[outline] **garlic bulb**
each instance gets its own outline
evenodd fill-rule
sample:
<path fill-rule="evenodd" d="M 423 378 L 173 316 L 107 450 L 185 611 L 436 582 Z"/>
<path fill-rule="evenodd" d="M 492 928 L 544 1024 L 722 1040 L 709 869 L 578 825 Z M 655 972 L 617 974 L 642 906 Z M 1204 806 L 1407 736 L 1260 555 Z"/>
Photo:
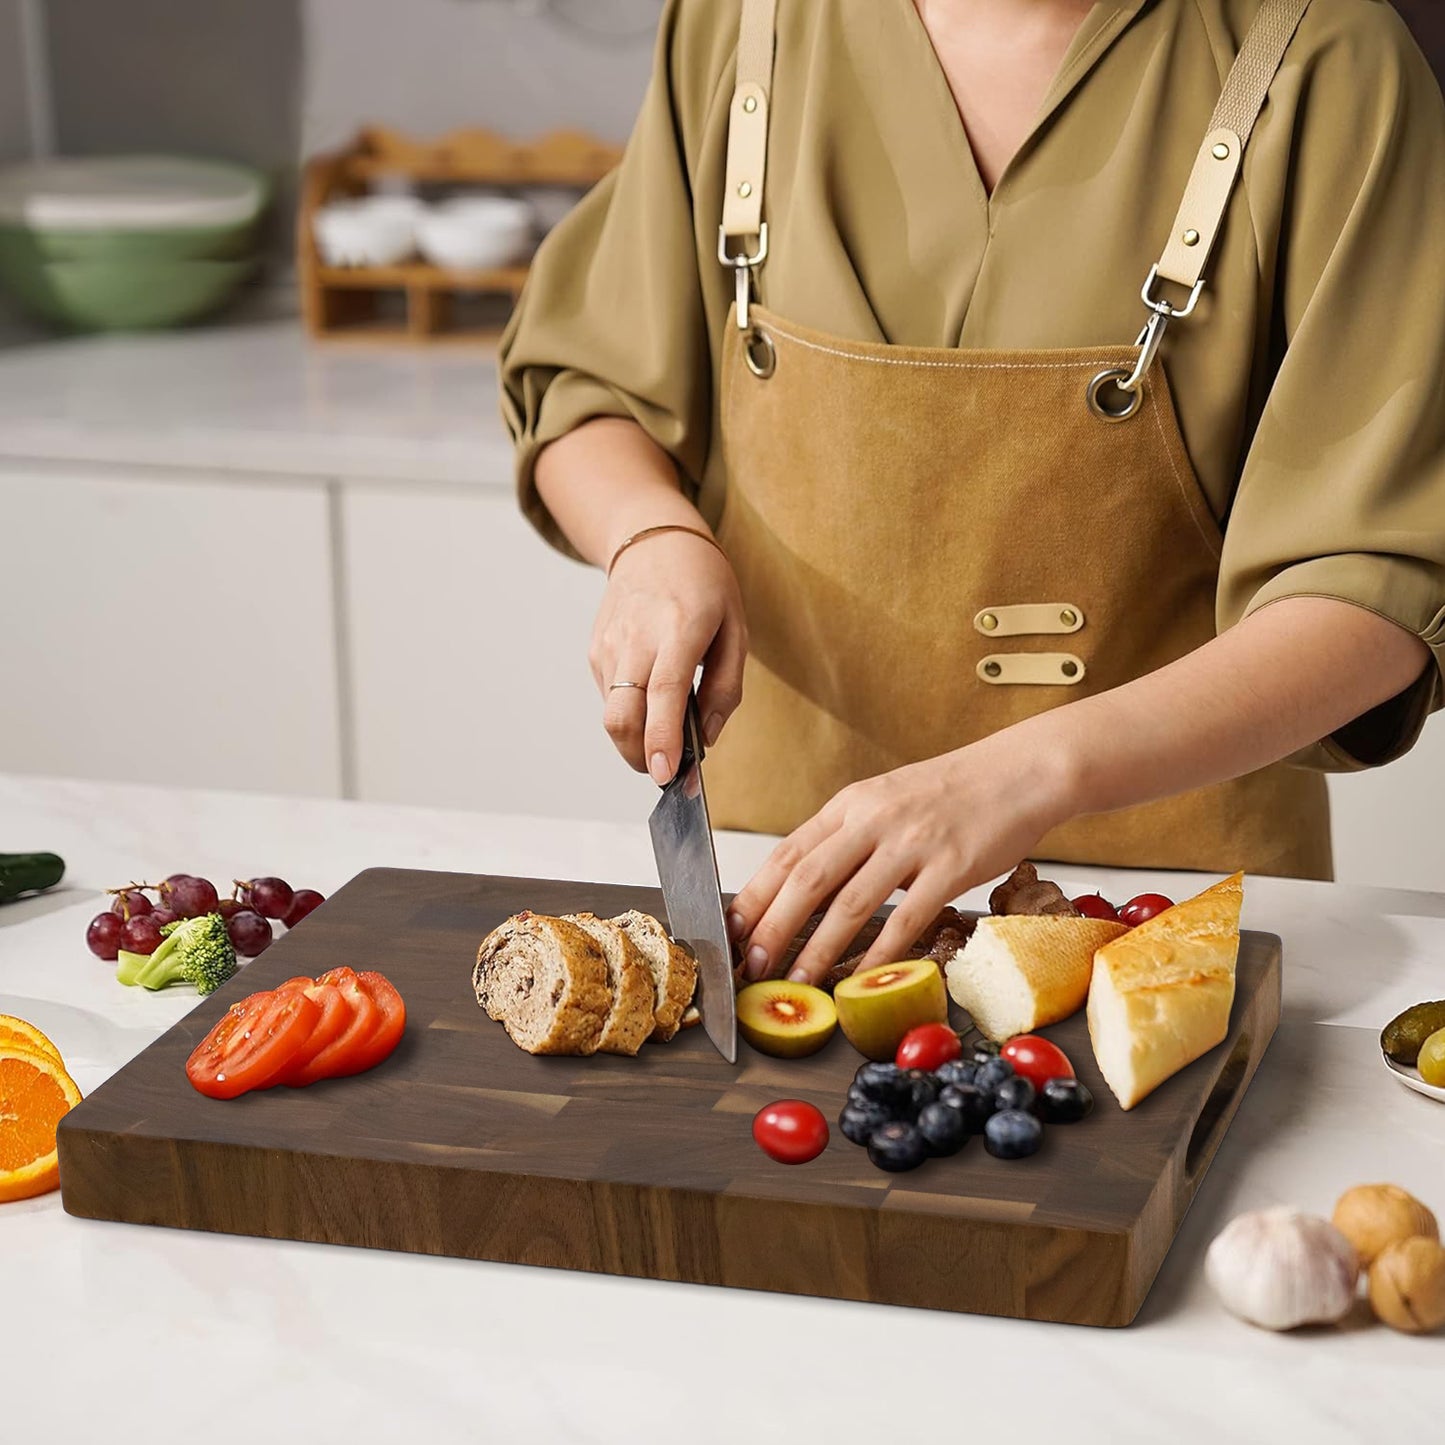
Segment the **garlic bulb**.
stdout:
<path fill-rule="evenodd" d="M 1273 1330 L 1288 1330 L 1304 1324 L 1334 1322 L 1347 1314 L 1356 1298 L 1359 1266 L 1353 1245 L 1329 1221 L 1282 1206 L 1237 1216 L 1212 1243 L 1206 1256 L 1206 1277 L 1228 1310 L 1249 1322 Z"/>

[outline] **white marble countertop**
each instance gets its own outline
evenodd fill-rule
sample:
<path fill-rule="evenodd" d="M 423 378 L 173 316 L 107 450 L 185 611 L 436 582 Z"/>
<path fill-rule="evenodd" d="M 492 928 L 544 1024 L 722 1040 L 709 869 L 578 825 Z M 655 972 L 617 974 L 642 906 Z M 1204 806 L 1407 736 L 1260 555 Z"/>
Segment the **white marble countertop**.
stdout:
<path fill-rule="evenodd" d="M 214 323 L 179 330 L 125 335 L 63 336 L 11 321 L 0 327 L 0 461 L 40 461 L 198 469 L 359 480 L 511 487 L 512 451 L 499 415 L 494 352 L 445 346 L 383 349 L 310 342 L 293 312 L 261 297 Z"/>
<path fill-rule="evenodd" d="M 1245 921 L 1285 937 L 1284 1020 L 1135 1326 L 1101 1331 L 331 1247 L 196 1234 L 72 1220 L 55 1196 L 0 1207 L 0 1370 L 5 1438 L 168 1442 L 254 1443 L 258 1426 L 277 1441 L 578 1442 L 799 1442 L 1008 1438 L 1016 1440 L 1352 1442 L 1367 1438 L 1432 1439 L 1438 1428 L 1445 1336 L 1413 1340 L 1359 1318 L 1348 1327 L 1273 1337 L 1223 1313 L 1200 1277 L 1206 1243 L 1236 1211 L 1282 1200 L 1327 1214 L 1345 1186 L 1387 1178 L 1408 1187 L 1445 1216 L 1445 1110 L 1399 1087 L 1378 1064 L 1376 1030 L 1401 1007 L 1445 992 L 1445 896 L 1252 879 Z M 61 890 L 0 909 L 0 1010 L 30 1018 L 51 1035 L 88 1092 L 190 1009 L 193 996 L 122 990 L 82 943 L 103 886 L 186 868 L 218 879 L 270 871 L 327 892 L 373 864 L 651 883 L 654 872 L 645 828 L 0 776 L 0 849 L 60 851 L 71 867 Z M 1148 884 L 1181 894 L 1196 880 L 1069 869 L 1059 881 L 1126 893 Z M 725 886 L 738 887 L 767 849 L 766 840 L 723 834 L 718 847 Z"/>

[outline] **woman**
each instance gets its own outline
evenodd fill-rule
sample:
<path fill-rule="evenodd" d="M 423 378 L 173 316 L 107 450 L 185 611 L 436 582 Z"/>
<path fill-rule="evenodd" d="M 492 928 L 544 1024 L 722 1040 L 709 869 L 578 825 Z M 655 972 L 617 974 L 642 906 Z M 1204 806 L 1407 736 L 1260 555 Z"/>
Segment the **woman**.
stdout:
<path fill-rule="evenodd" d="M 503 347 L 504 410 L 518 444 L 522 504 L 549 541 L 610 570 L 590 656 L 609 732 L 628 761 L 662 783 L 677 767 L 684 700 L 697 667 L 715 823 L 789 835 L 736 900 L 729 921 L 752 978 L 770 972 L 811 912 L 827 908 L 791 976 L 814 981 L 895 888 L 907 890 L 867 961 L 899 955 L 946 901 L 1030 854 L 1059 861 L 1330 876 L 1325 770 L 1377 766 L 1406 752 L 1441 697 L 1445 607 L 1445 105 L 1424 61 L 1388 5 L 1362 0 L 673 0 L 662 23 L 655 74 L 623 164 L 545 244 Z"/>

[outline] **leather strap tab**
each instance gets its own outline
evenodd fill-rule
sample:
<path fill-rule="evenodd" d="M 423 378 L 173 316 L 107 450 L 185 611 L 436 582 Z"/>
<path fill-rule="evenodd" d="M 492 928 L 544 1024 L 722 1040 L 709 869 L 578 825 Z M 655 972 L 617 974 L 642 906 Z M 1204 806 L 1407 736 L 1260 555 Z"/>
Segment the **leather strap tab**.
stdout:
<path fill-rule="evenodd" d="M 1241 170 L 1243 156 L 1274 79 L 1311 0 L 1264 0 L 1228 75 L 1210 123 L 1210 131 L 1199 154 L 1158 270 L 1160 276 L 1191 290 L 1200 281 L 1219 234 Z"/>
<path fill-rule="evenodd" d="M 1079 631 L 1084 626 L 1084 616 L 1081 609 L 1070 603 L 1049 603 L 1045 604 L 1026 604 L 984 608 L 974 617 L 974 628 L 987 637 L 1004 637 L 1069 634 Z"/>
<path fill-rule="evenodd" d="M 982 681 L 991 685 L 1074 686 L 1085 678 L 1086 668 L 1082 659 L 1070 653 L 1011 653 L 987 656 L 977 664 L 976 673 Z"/>
<path fill-rule="evenodd" d="M 737 61 L 736 86 L 730 112 L 722 227 L 726 239 L 756 238 L 761 230 L 767 151 L 769 102 L 772 84 L 777 0 L 743 0 Z"/>

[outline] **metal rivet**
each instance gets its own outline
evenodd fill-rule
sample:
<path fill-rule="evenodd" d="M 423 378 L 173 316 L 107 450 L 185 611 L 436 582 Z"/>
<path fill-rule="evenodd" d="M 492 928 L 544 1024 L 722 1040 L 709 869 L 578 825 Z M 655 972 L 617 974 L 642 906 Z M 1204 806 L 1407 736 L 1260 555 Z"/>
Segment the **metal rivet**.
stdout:
<path fill-rule="evenodd" d="M 1078 614 L 1072 609 L 1066 608 L 1060 614 L 1060 620 L 1061 624 L 1067 627 L 1074 627 L 1078 622 Z"/>
<path fill-rule="evenodd" d="M 1196 230 L 1191 228 L 1185 231 L 1182 238 L 1185 245 L 1191 247 L 1195 246 L 1200 243 L 1201 238 L 1200 233 Z"/>
<path fill-rule="evenodd" d="M 998 620 L 994 614 L 986 613 L 979 618 L 979 625 L 982 630 L 987 631 L 991 631 L 997 628 L 998 624 Z"/>
<path fill-rule="evenodd" d="M 738 190 L 739 196 L 745 199 L 751 196 L 752 192 L 752 187 L 750 183 L 745 181 L 739 185 Z"/>
<path fill-rule="evenodd" d="M 1231 149 L 1227 143 L 1219 142 L 1213 148 L 1212 153 L 1214 157 L 1219 160 L 1225 160 L 1229 158 L 1231 154 Z"/>
<path fill-rule="evenodd" d="M 755 96 L 748 96 L 743 103 L 743 110 L 749 114 L 755 113 L 758 107 L 758 102 Z"/>
<path fill-rule="evenodd" d="M 1061 664 L 1061 670 L 1064 676 L 1071 678 L 1076 676 L 1078 672 L 1078 664 L 1072 661 L 1067 661 Z"/>
<path fill-rule="evenodd" d="M 1002 666 L 996 661 L 985 662 L 984 671 L 987 676 L 995 678 L 999 677 L 1002 672 Z"/>

